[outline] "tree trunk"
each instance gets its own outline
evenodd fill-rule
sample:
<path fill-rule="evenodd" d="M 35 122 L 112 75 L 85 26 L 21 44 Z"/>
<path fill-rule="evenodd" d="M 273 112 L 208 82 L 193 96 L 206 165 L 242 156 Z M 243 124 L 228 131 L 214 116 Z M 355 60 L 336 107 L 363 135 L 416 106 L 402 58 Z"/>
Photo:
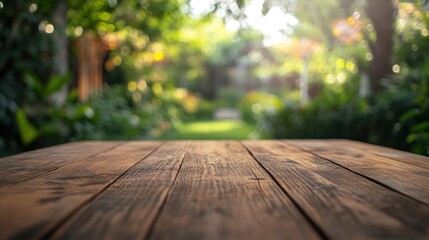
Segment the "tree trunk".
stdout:
<path fill-rule="evenodd" d="M 67 20 L 67 14 L 66 16 L 67 8 L 67 0 L 60 0 L 54 10 L 53 15 L 53 22 L 55 29 L 53 36 L 56 46 L 56 51 L 53 57 L 54 66 L 55 74 L 60 75 L 65 75 L 69 72 L 68 60 L 69 56 L 68 47 L 69 42 L 66 34 Z M 66 85 L 63 89 L 53 96 L 54 101 L 60 105 L 64 103 L 67 96 L 68 88 Z"/>
<path fill-rule="evenodd" d="M 387 78 L 391 73 L 391 61 L 393 49 L 393 31 L 395 5 L 392 0 L 367 0 L 367 6 L 366 10 L 369 17 L 372 21 L 376 34 L 376 38 L 375 42 L 370 42 L 370 46 L 373 54 L 373 59 L 368 68 L 368 75 L 370 79 L 372 95 L 378 92 L 383 88 L 382 79 Z"/>

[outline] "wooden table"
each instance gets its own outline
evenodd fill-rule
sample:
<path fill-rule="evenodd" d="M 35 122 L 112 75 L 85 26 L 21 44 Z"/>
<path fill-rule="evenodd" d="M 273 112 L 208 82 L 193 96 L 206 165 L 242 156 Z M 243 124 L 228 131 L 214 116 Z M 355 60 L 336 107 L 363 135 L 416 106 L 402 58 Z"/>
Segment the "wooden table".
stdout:
<path fill-rule="evenodd" d="M 429 159 L 424 157 L 391 149 L 345 140 L 309 140 L 286 141 L 265 140 L 261 141 L 190 141 L 86 142 L 71 143 L 24 153 L 0 159 L 0 239 L 52 238 L 57 239 L 314 239 L 429 239 Z"/>

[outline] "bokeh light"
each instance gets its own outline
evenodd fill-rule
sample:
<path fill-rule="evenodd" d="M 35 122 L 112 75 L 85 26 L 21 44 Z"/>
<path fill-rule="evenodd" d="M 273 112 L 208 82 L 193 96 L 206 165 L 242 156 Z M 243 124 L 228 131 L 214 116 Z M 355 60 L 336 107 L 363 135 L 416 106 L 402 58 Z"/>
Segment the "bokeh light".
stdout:
<path fill-rule="evenodd" d="M 392 71 L 395 73 L 399 73 L 401 69 L 399 65 L 397 64 L 396 64 L 392 66 Z"/>
<path fill-rule="evenodd" d="M 38 8 L 38 5 L 35 3 L 31 3 L 29 6 L 29 11 L 32 13 L 36 12 Z"/>
<path fill-rule="evenodd" d="M 53 33 L 55 29 L 53 25 L 51 24 L 47 24 L 45 28 L 45 32 L 49 34 Z"/>

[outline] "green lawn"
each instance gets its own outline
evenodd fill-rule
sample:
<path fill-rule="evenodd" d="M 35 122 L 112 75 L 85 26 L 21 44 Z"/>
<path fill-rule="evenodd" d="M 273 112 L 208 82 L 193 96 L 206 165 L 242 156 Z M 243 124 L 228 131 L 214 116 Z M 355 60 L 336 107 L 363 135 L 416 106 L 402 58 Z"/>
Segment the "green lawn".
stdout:
<path fill-rule="evenodd" d="M 191 122 L 183 123 L 177 128 L 177 132 L 173 133 L 165 138 L 172 139 L 237 139 L 249 139 L 258 137 L 255 126 L 241 121 L 227 120 L 221 120 L 217 121 L 195 121 Z"/>

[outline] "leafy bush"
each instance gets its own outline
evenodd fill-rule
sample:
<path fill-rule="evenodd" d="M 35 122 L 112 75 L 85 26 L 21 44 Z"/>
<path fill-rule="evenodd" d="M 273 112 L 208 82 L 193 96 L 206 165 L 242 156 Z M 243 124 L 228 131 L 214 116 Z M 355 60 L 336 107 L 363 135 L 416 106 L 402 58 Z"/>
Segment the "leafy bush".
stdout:
<path fill-rule="evenodd" d="M 177 96 L 174 89 L 166 89 L 162 91 L 146 91 L 141 98 L 135 99 L 135 92 L 130 92 L 125 85 L 105 86 L 103 91 L 90 98 L 87 102 L 78 102 L 76 90 L 72 90 L 64 104 L 55 104 L 54 94 L 62 88 L 69 78 L 56 76 L 49 80 L 47 87 L 42 87 L 42 81 L 32 74 L 27 74 L 26 78 L 29 98 L 24 102 L 16 106 L 13 118 L 17 124 L 7 125 L 0 138 L 0 151 L 2 155 L 10 154 L 16 152 L 60 143 L 79 140 L 137 139 L 158 137 L 172 129 L 179 119 L 184 111 L 182 107 L 183 103 Z"/>
<path fill-rule="evenodd" d="M 372 102 L 352 94 L 344 93 L 335 94 L 326 90 L 312 101 L 305 105 L 300 104 L 297 100 L 285 100 L 278 111 L 272 111 L 263 115 L 262 119 L 258 124 L 260 131 L 270 134 L 273 138 L 313 138 L 317 139 L 324 138 L 343 138 L 363 141 L 406 150 L 410 150 L 410 146 L 406 140 L 408 134 L 417 128 L 412 122 L 406 122 L 405 114 L 408 110 L 417 107 L 413 100 L 416 96 L 412 92 L 402 88 L 392 86 L 379 94 Z M 420 126 L 425 128 L 425 123 Z"/>
<path fill-rule="evenodd" d="M 198 99 L 197 107 L 195 111 L 191 113 L 190 113 L 186 116 L 186 120 L 211 120 L 215 111 L 217 107 L 217 106 L 216 102 L 203 99 Z"/>
<path fill-rule="evenodd" d="M 251 91 L 244 96 L 239 103 L 239 108 L 241 112 L 241 115 L 244 120 L 248 122 L 253 123 L 257 122 L 261 117 L 265 115 L 267 116 L 279 110 L 281 106 L 280 98 L 275 95 L 269 93 L 263 92 Z"/>
<path fill-rule="evenodd" d="M 244 94 L 243 90 L 236 87 L 224 87 L 219 90 L 219 91 L 217 95 L 217 105 L 220 107 L 226 107 L 235 108 L 241 99 L 243 98 Z"/>
<path fill-rule="evenodd" d="M 90 100 L 83 107 L 88 109 L 84 111 L 94 112 L 93 116 L 87 121 L 89 129 L 85 130 L 80 128 L 85 124 L 85 119 L 78 119 L 73 123 L 79 125 L 79 131 L 72 135 L 79 139 L 131 139 L 156 138 L 169 131 L 176 125 L 185 111 L 183 102 L 185 99 L 178 98 L 175 89 L 165 89 L 160 92 L 154 93 L 149 91 L 143 94 L 142 99 L 134 99 L 135 93 L 129 92 L 125 86 L 118 85 L 106 89 L 99 95 Z"/>
<path fill-rule="evenodd" d="M 429 86 L 429 81 L 426 74 L 420 74 L 416 74 L 420 80 L 412 79 L 412 74 L 408 74 L 408 81 L 411 82 L 411 89 L 408 91 L 414 95 L 412 101 L 415 104 L 400 117 L 401 123 L 403 125 L 409 126 L 409 131 L 406 133 L 408 134 L 406 140 L 410 146 L 410 150 L 416 153 L 427 155 L 429 155 Z"/>

